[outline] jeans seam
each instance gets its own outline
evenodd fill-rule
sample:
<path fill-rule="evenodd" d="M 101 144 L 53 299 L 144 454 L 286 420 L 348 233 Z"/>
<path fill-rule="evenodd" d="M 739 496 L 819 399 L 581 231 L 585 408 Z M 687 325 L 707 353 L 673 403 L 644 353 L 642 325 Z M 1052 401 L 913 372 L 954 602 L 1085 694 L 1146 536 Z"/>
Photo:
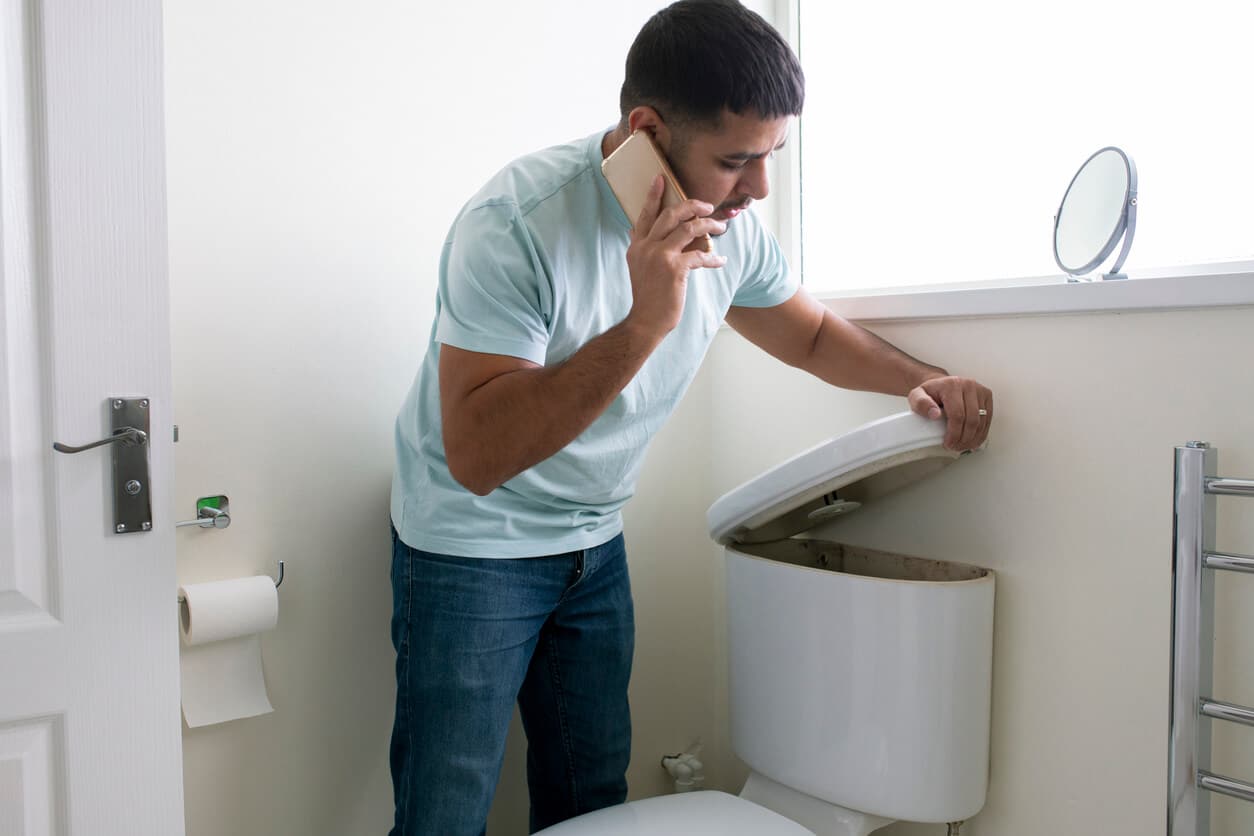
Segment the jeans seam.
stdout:
<path fill-rule="evenodd" d="M 559 607 L 568 600 L 568 596 L 577 591 L 577 589 L 584 580 L 588 572 L 588 561 L 585 559 L 586 551 L 577 552 L 574 559 L 578 574 L 574 581 L 569 583 L 557 600 L 554 606 L 554 610 Z"/>
<path fill-rule="evenodd" d="M 561 683 L 560 666 L 557 653 L 556 641 L 550 636 L 546 641 L 548 646 L 549 668 L 554 690 L 554 699 L 562 745 L 567 760 L 567 774 L 572 802 L 574 807 L 573 813 L 577 815 L 582 808 L 579 798 L 578 784 L 574 761 L 574 755 L 569 726 L 568 715 Z"/>
<path fill-rule="evenodd" d="M 404 596 L 405 630 L 400 642 L 405 654 L 405 697 L 403 705 L 407 744 L 407 752 L 414 752 L 414 728 L 410 714 L 412 664 L 409 655 L 409 640 L 412 627 L 412 603 L 413 553 L 411 548 L 405 543 L 404 550 L 405 559 Z M 412 796 L 412 776 L 413 770 L 407 762 L 404 777 L 404 797 L 406 801 L 406 812 L 405 821 L 407 827 L 409 822 L 409 800 Z"/>

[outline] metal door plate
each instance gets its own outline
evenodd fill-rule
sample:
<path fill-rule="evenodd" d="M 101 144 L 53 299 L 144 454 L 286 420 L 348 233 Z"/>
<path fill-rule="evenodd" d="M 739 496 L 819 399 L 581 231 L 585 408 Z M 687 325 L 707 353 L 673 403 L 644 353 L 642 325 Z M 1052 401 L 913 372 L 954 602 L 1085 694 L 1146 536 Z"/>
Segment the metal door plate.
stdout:
<path fill-rule="evenodd" d="M 111 445 L 113 460 L 114 531 L 119 534 L 151 531 L 152 525 L 149 471 L 150 403 L 148 398 L 111 398 L 108 406 L 111 417 L 111 429 L 114 433 L 127 428 L 140 429 L 147 439 L 141 444 L 116 443 Z"/>

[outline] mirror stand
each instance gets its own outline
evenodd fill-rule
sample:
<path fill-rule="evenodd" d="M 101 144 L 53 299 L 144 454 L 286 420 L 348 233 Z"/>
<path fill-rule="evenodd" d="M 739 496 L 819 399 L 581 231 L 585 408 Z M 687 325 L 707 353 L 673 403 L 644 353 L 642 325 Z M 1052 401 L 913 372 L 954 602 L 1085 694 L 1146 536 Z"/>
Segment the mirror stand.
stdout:
<path fill-rule="evenodd" d="M 1137 197 L 1135 187 L 1135 178 L 1133 178 L 1133 184 L 1129 191 L 1126 212 L 1126 225 L 1123 234 L 1123 243 L 1119 254 L 1112 266 L 1110 272 L 1102 274 L 1101 280 L 1119 280 L 1128 278 L 1126 273 L 1121 272 L 1121 268 L 1125 262 L 1132 244 L 1136 226 L 1136 215 Z"/>

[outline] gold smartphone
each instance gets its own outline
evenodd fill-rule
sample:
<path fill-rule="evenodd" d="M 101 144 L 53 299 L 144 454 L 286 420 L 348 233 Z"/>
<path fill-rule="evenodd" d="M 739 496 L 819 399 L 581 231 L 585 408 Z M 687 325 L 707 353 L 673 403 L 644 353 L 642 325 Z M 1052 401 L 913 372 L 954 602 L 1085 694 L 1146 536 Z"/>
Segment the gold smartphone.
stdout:
<path fill-rule="evenodd" d="M 646 131 L 637 130 L 601 163 L 602 172 L 633 226 L 646 204 L 649 191 L 657 175 L 663 174 L 665 182 L 662 203 L 664 209 L 682 202 L 687 198 L 665 158 Z M 708 235 L 701 235 L 685 247 L 685 251 L 697 250 L 713 252 L 712 241 Z"/>

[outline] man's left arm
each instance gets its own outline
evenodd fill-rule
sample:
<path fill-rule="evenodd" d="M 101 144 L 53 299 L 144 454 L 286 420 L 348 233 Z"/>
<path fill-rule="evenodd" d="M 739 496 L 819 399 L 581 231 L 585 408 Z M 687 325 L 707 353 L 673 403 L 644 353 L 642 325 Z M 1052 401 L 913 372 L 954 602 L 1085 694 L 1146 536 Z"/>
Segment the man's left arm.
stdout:
<path fill-rule="evenodd" d="M 963 450 L 977 447 L 985 441 L 993 414 L 992 391 L 974 380 L 949 375 L 946 370 L 924 363 L 908 355 L 863 328 L 834 314 L 802 289 L 783 304 L 762 308 L 732 306 L 725 317 L 728 324 L 750 341 L 783 362 L 806 371 L 831 384 L 842 388 L 905 396 L 913 412 L 935 420 L 944 415 L 948 423 L 944 443 L 950 449 Z"/>

